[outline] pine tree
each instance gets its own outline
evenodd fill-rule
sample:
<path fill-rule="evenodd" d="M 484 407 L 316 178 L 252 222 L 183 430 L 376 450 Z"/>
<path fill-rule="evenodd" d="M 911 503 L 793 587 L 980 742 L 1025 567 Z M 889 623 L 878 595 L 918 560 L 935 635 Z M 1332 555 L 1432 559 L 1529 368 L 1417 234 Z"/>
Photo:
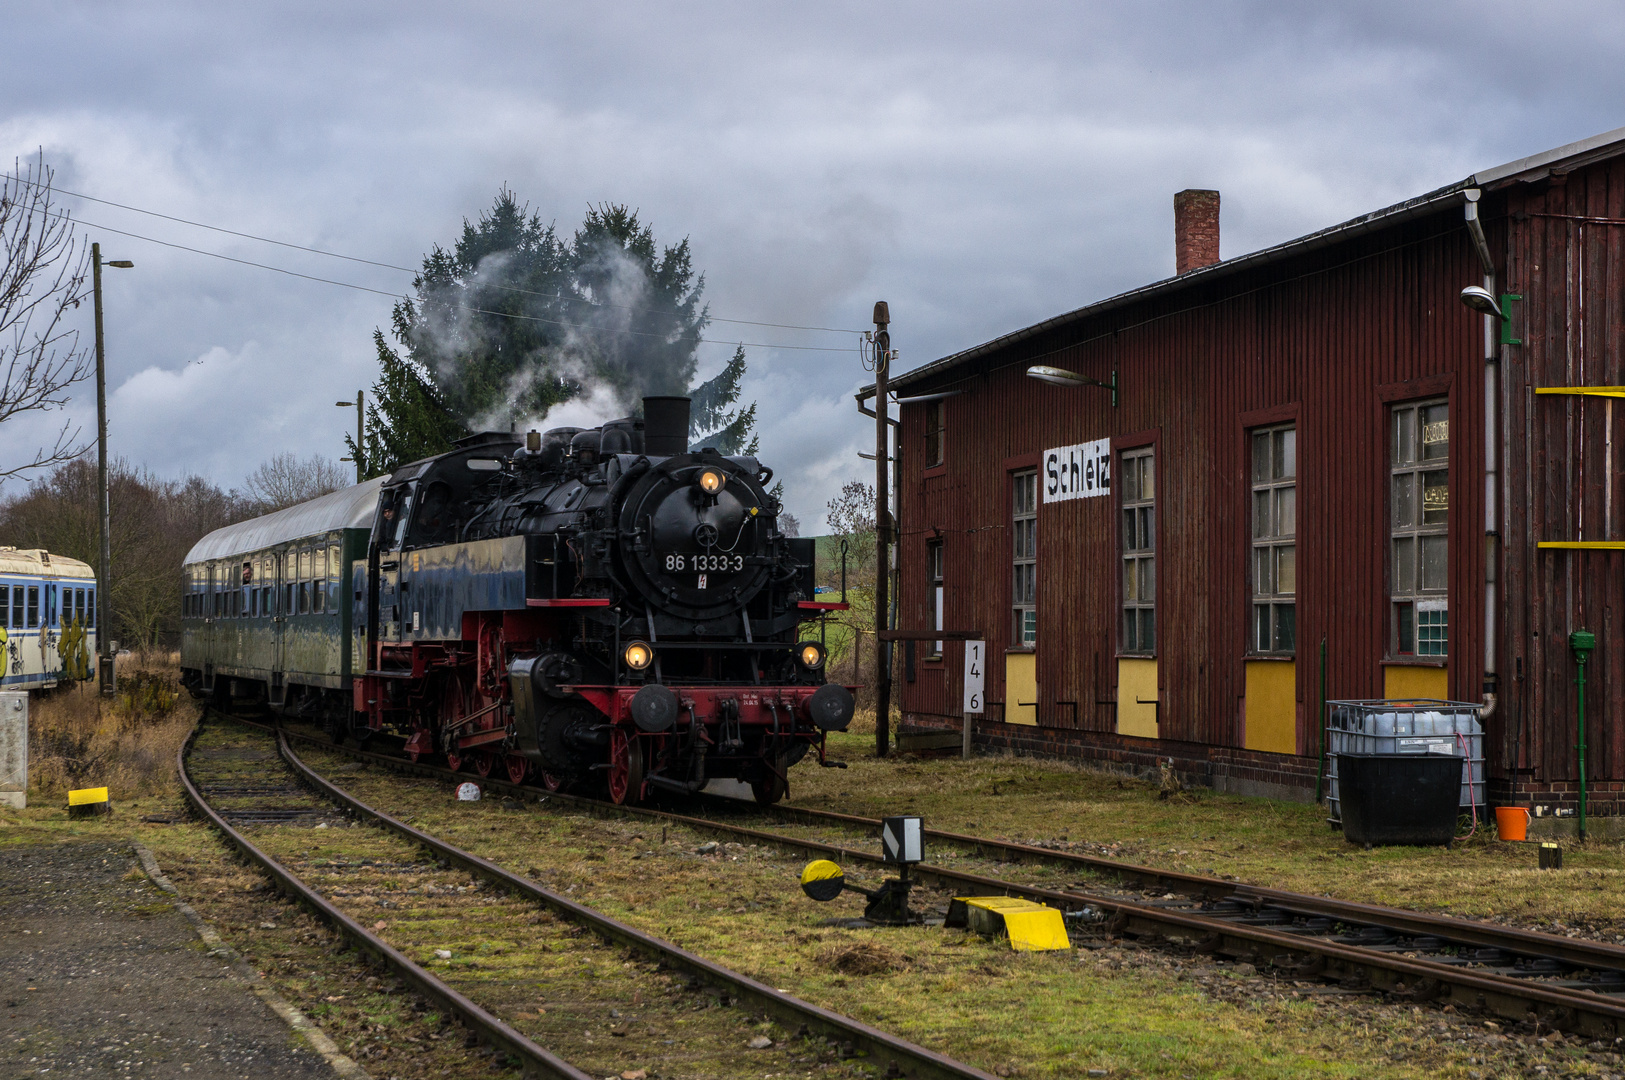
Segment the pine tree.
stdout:
<path fill-rule="evenodd" d="M 754 432 L 756 404 L 740 409 L 727 409 L 740 397 L 740 383 L 746 371 L 745 349 L 740 345 L 726 367 L 714 377 L 692 388 L 689 392 L 691 399 L 691 417 L 690 434 L 693 450 L 709 445 L 724 455 L 757 454 L 760 440 Z"/>
<path fill-rule="evenodd" d="M 374 340 L 381 373 L 374 387 L 365 422 L 365 446 L 357 449 L 353 436 L 344 438 L 353 458 L 360 449 L 361 475 L 369 478 L 395 471 L 401 465 L 450 450 L 454 441 L 468 433 L 465 427 L 456 420 L 439 391 L 419 365 L 401 356 L 388 345 L 381 331 L 375 330 Z"/>
<path fill-rule="evenodd" d="M 450 250 L 435 245 L 414 281 L 415 293 L 393 306 L 393 332 L 405 355 L 374 333 L 381 374 L 368 412 L 363 475 L 375 475 L 430 454 L 443 452 L 466 431 L 542 424 L 550 408 L 590 388 L 636 414 L 645 395 L 689 394 L 694 400 L 691 437 L 726 454 L 756 454 L 755 405 L 735 408 L 746 366 L 742 345 L 717 376 L 693 386 L 698 345 L 709 318 L 701 301 L 705 280 L 694 272 L 688 239 L 662 248 L 636 211 L 617 203 L 590 207 L 580 228 L 565 242 L 505 186 L 477 222 L 464 221 L 462 235 Z"/>

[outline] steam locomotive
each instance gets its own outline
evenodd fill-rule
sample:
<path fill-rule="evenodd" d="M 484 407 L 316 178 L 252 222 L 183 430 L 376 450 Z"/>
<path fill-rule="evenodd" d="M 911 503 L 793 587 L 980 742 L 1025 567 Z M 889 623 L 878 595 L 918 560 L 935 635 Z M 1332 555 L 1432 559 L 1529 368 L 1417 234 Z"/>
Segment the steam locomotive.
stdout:
<path fill-rule="evenodd" d="M 849 688 L 825 681 L 825 646 L 806 624 L 843 605 L 815 599 L 813 542 L 781 534 L 769 469 L 755 458 L 688 449 L 689 399 L 648 396 L 643 415 L 588 429 L 470 436 L 448 453 L 403 466 L 393 474 L 207 535 L 186 557 L 182 661 L 184 677 L 197 692 L 222 698 L 263 697 L 272 707 L 323 722 L 336 739 L 399 735 L 413 760 L 435 755 L 482 776 L 499 770 L 517 782 L 534 775 L 551 788 L 604 786 L 615 803 L 636 802 L 659 790 L 693 793 L 714 777 L 743 780 L 764 804 L 784 797 L 789 769 L 814 749 L 824 765 L 826 732 L 847 727 L 855 706 Z"/>

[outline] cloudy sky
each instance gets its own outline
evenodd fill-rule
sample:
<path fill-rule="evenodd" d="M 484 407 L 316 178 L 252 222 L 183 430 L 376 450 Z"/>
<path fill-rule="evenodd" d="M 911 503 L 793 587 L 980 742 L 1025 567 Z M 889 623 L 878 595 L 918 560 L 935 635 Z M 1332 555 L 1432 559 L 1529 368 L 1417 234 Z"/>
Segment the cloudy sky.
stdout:
<path fill-rule="evenodd" d="M 630 203 L 666 242 L 689 237 L 714 316 L 757 322 L 862 329 L 877 298 L 889 300 L 903 369 L 1173 272 L 1172 193 L 1194 185 L 1223 191 L 1223 256 L 1241 255 L 1513 159 L 1625 124 L 1625 9 L 1614 3 L 1199 3 L 917 4 L 533 3 L 159 4 L 62 2 L 11 6 L 0 46 L 0 160 L 43 154 L 62 189 L 194 221 L 409 268 L 485 208 L 503 183 L 568 234 L 593 202 Z M 137 262 L 105 280 L 113 450 L 161 475 L 203 474 L 228 487 L 277 451 L 338 455 L 354 415 L 333 406 L 377 378 L 370 339 L 410 275 L 267 245 L 73 198 L 62 199 L 108 256 Z M 750 342 L 747 396 L 759 402 L 764 457 L 786 480 L 789 507 L 814 531 L 839 484 L 872 468 L 855 454 L 873 440 L 850 396 L 864 380 L 851 335 L 717 322 L 700 357 L 714 371 L 738 340 Z M 18 461 L 47 436 L 45 424 L 15 419 L 0 429 L 0 461 Z M 113 229 L 362 287 L 323 284 L 119 235 Z M 93 430 L 94 391 L 79 394 L 69 413 Z"/>

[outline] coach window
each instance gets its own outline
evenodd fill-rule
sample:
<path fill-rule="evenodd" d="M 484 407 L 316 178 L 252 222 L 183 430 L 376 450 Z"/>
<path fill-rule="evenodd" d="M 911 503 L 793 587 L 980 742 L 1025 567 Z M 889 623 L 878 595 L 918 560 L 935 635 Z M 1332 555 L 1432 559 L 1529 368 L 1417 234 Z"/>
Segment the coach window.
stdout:
<path fill-rule="evenodd" d="M 944 626 L 943 543 L 939 540 L 927 542 L 926 548 L 930 593 L 934 609 L 933 622 L 933 629 L 941 631 Z M 939 640 L 934 643 L 931 658 L 940 658 L 943 651 L 943 642 Z"/>
<path fill-rule="evenodd" d="M 1292 654 L 1295 649 L 1295 426 L 1286 426 L 1255 431 L 1252 437 L 1252 541 L 1253 650 L 1260 654 Z"/>
<path fill-rule="evenodd" d="M 27 586 L 27 595 L 26 627 L 30 629 L 38 628 L 40 619 L 40 591 L 38 586 Z"/>
<path fill-rule="evenodd" d="M 6 584 L 0 584 L 0 629 L 6 628 L 10 623 L 10 605 L 11 587 Z"/>
<path fill-rule="evenodd" d="M 342 549 L 340 545 L 335 544 L 328 547 L 328 613 L 336 616 L 340 609 L 340 600 L 343 594 L 342 585 Z"/>
<path fill-rule="evenodd" d="M 1393 656 L 1446 657 L 1448 650 L 1448 534 L 1449 484 L 1448 472 L 1449 434 L 1448 404 L 1442 401 L 1395 406 L 1392 412 L 1391 521 L 1392 534 L 1390 580 L 1392 584 L 1390 628 Z"/>
<path fill-rule="evenodd" d="M 923 457 L 924 467 L 928 469 L 943 464 L 945 459 L 944 444 L 945 414 L 946 402 L 942 400 L 925 403 L 925 444 Z"/>
<path fill-rule="evenodd" d="M 1013 474 L 1012 479 L 1012 610 L 1012 643 L 1018 646 L 1031 646 L 1036 644 L 1036 536 L 1037 514 L 1037 474 L 1035 470 Z"/>
<path fill-rule="evenodd" d="M 1155 614 L 1156 579 L 1155 564 L 1155 470 L 1152 448 L 1123 452 L 1120 460 L 1123 581 L 1122 649 L 1124 653 L 1146 655 L 1154 654 L 1156 645 Z"/>
<path fill-rule="evenodd" d="M 87 603 L 86 628 L 95 628 L 97 619 L 96 592 L 95 588 L 91 588 L 87 590 Z"/>
<path fill-rule="evenodd" d="M 297 603 L 297 610 L 299 614 L 308 614 L 310 610 L 310 591 L 309 587 L 310 567 L 310 552 L 306 550 L 301 550 L 296 557 Z"/>

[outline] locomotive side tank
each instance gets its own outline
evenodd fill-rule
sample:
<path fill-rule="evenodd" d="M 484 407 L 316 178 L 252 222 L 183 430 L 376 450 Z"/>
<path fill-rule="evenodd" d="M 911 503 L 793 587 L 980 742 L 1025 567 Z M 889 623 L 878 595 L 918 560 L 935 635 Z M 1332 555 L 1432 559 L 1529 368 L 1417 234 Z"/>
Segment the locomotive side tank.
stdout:
<path fill-rule="evenodd" d="M 453 767 L 520 780 L 535 774 L 550 786 L 605 787 L 616 802 L 637 801 L 657 790 L 696 791 L 711 778 L 737 777 L 767 803 L 785 795 L 788 769 L 811 751 L 824 763 L 825 732 L 846 728 L 854 709 L 850 689 L 826 682 L 823 643 L 803 628 L 836 605 L 814 601 L 813 542 L 784 536 L 778 527 L 779 504 L 768 492 L 773 473 L 756 458 L 688 447 L 689 399 L 650 397 L 643 414 L 589 429 L 561 428 L 524 437 L 489 432 L 463 439 L 451 452 L 404 466 L 389 476 L 316 501 L 374 507 L 369 532 L 350 516 L 333 544 L 326 628 L 344 636 L 323 671 L 283 677 L 241 666 L 242 633 L 275 635 L 302 602 L 284 589 L 226 600 L 188 596 L 186 613 L 202 632 L 229 611 L 237 636 L 193 633 L 185 665 L 198 689 L 264 699 L 325 722 L 336 738 L 397 734 L 412 758 L 443 755 Z M 199 543 L 204 555 L 231 548 L 223 572 L 198 559 L 188 578 L 222 582 L 230 595 L 255 567 L 242 536 L 265 531 L 249 521 Z M 233 656 L 213 656 L 214 645 L 230 646 Z"/>

